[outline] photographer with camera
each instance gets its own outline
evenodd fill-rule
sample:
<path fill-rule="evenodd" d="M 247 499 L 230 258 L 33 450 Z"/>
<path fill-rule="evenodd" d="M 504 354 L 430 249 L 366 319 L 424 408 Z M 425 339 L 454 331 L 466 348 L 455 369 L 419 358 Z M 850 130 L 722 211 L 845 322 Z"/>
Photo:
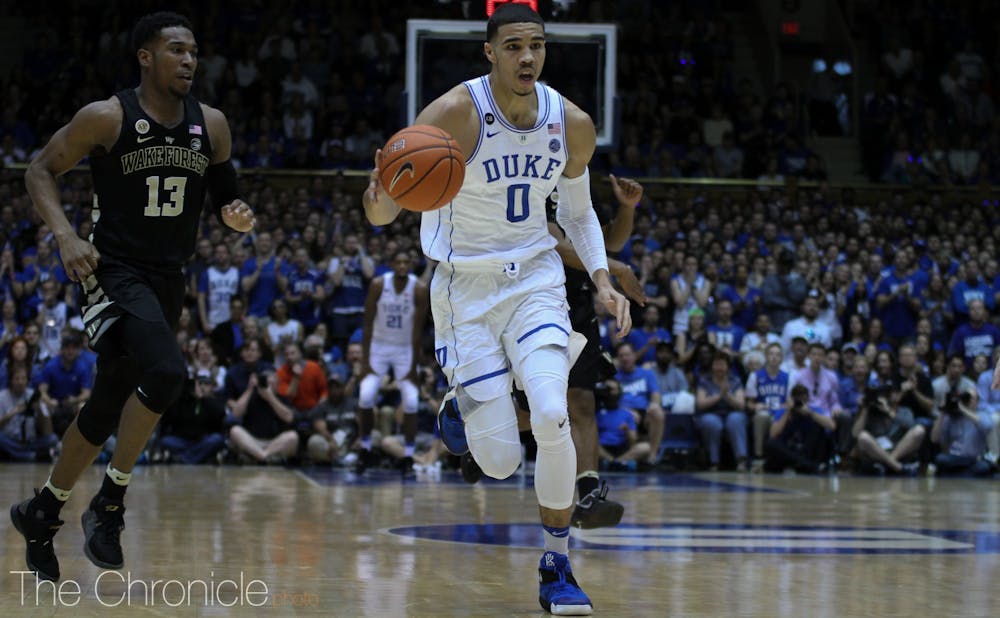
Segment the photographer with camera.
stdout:
<path fill-rule="evenodd" d="M 868 387 L 861 401 L 851 434 L 857 440 L 856 453 L 863 466 L 867 466 L 878 475 L 887 472 L 915 476 L 919 471 L 919 464 L 915 462 L 902 463 L 917 454 L 926 436 L 926 430 L 914 422 L 911 410 L 899 407 L 900 393 L 891 383 L 877 387 Z"/>
<path fill-rule="evenodd" d="M 271 366 L 261 361 L 261 346 L 258 339 L 250 339 L 245 342 L 240 352 L 242 362 L 231 367 L 226 377 L 226 392 L 228 399 L 228 406 L 238 423 L 230 428 L 229 437 L 233 445 L 240 454 L 258 463 L 276 463 L 295 454 L 298 448 L 299 438 L 293 427 L 295 416 L 293 407 L 281 399 L 276 392 L 277 379 Z"/>
<path fill-rule="evenodd" d="M 58 438 L 52 431 L 52 424 L 48 408 L 41 401 L 39 392 L 28 387 L 27 368 L 23 365 L 15 365 L 12 369 L 8 388 L 0 390 L 0 454 L 17 461 L 51 461 L 51 451 L 58 443 Z"/>
<path fill-rule="evenodd" d="M 198 370 L 193 380 L 188 380 L 180 397 L 166 412 L 160 424 L 159 446 L 165 461 L 175 460 L 187 464 L 198 464 L 209 460 L 225 447 L 225 407 L 214 395 L 216 383 L 209 370 Z"/>
<path fill-rule="evenodd" d="M 991 465 L 983 458 L 986 450 L 986 437 L 994 427 L 990 413 L 977 411 L 978 397 L 976 390 L 961 386 L 946 393 L 944 401 L 931 432 L 931 441 L 940 447 L 941 451 L 934 460 L 938 475 L 983 476 L 992 473 Z"/>
<path fill-rule="evenodd" d="M 809 405 L 809 389 L 800 383 L 792 386 L 789 400 L 785 404 L 785 409 L 777 411 L 777 416 L 770 428 L 769 439 L 765 446 L 765 470 L 769 472 L 780 472 L 789 467 L 794 468 L 797 472 L 814 473 L 820 471 L 823 463 L 829 458 L 831 442 L 830 434 L 835 428 L 835 422 L 828 410 L 815 406 Z"/>

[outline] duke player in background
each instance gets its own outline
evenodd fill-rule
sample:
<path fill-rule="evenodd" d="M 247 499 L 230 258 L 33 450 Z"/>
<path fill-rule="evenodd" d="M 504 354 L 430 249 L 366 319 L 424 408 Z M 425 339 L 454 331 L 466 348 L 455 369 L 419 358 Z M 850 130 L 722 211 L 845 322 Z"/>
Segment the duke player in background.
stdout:
<path fill-rule="evenodd" d="M 370 286 L 366 299 L 362 335 L 363 356 L 358 409 L 360 451 L 355 470 L 361 472 L 373 463 L 371 448 L 371 434 L 374 423 L 374 407 L 382 379 L 391 368 L 402 399 L 404 447 L 403 470 L 412 469 L 416 435 L 419 392 L 416 382 L 416 367 L 429 301 L 428 288 L 410 272 L 411 262 L 408 253 L 400 251 L 393 258 L 392 271 L 375 279 Z"/>
<path fill-rule="evenodd" d="M 437 359 L 450 383 L 446 416 L 460 413 L 469 450 L 484 473 L 495 478 L 508 478 L 521 463 L 521 449 L 511 392 L 515 376 L 530 403 L 532 431 L 538 447 L 534 480 L 540 511 L 545 550 L 539 562 L 539 603 L 553 614 L 590 614 L 593 604 L 574 579 L 568 558 L 569 527 L 574 500 L 576 460 L 567 411 L 570 325 L 563 267 L 546 223 L 545 200 L 557 186 L 560 198 L 557 219 L 593 279 L 598 300 L 616 316 L 618 327 L 625 335 L 631 326 L 628 300 L 612 288 L 601 227 L 591 204 L 588 164 L 596 146 L 595 126 L 587 114 L 552 89 L 538 82 L 545 59 L 545 28 L 539 15 L 523 4 L 503 4 L 489 18 L 484 52 L 492 67 L 489 74 L 458 85 L 424 108 L 415 122 L 439 127 L 452 134 L 467 157 L 464 184 L 451 204 L 422 216 L 421 239 L 425 255 L 439 262 L 430 289 Z M 394 220 L 400 210 L 379 184 L 380 150 L 363 201 L 370 223 L 383 226 Z"/>
<path fill-rule="evenodd" d="M 58 580 L 61 572 L 51 541 L 63 522 L 58 516 L 76 482 L 117 426 L 117 443 L 102 484 L 82 516 L 85 555 L 99 568 L 122 569 L 124 561 L 119 537 L 124 526 L 124 498 L 134 464 L 164 411 L 178 398 L 188 373 L 175 333 L 185 294 L 184 264 L 193 252 L 206 191 L 211 192 L 217 215 L 232 230 L 248 232 L 256 222 L 251 209 L 238 198 L 236 172 L 230 160 L 231 134 L 224 114 L 200 103 L 189 94 L 197 64 L 197 46 L 188 19 L 175 13 L 159 12 L 140 18 L 131 34 L 141 73 L 140 85 L 81 108 L 67 125 L 59 129 L 26 171 L 25 181 L 35 209 L 53 232 L 68 277 L 82 283 L 86 305 L 83 311 L 86 331 L 98 356 L 96 377 L 91 396 L 63 436 L 63 450 L 41 492 L 10 509 L 13 525 L 27 540 L 26 565 L 42 579 Z M 94 226 L 90 242 L 79 238 L 63 211 L 56 179 L 89 155 L 94 187 Z"/>

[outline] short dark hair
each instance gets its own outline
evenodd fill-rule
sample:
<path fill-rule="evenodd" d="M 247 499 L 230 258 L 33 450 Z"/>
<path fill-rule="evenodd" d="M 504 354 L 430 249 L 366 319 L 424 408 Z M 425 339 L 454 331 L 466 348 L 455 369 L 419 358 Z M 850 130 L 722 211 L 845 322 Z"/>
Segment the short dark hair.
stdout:
<path fill-rule="evenodd" d="M 487 41 L 492 41 L 495 37 L 500 26 L 509 24 L 530 22 L 540 24 L 544 30 L 544 21 L 538 13 L 525 4 L 510 2 L 497 7 L 493 14 L 488 20 L 486 36 Z"/>
<path fill-rule="evenodd" d="M 143 16 L 137 21 L 132 31 L 131 42 L 133 50 L 137 51 L 159 36 L 162 29 L 178 26 L 193 31 L 192 23 L 184 16 L 174 12 L 166 11 L 160 11 Z"/>
<path fill-rule="evenodd" d="M 61 339 L 61 347 L 65 348 L 68 347 L 76 347 L 78 348 L 83 346 L 83 340 L 82 336 L 78 331 L 70 330 L 63 335 Z"/>

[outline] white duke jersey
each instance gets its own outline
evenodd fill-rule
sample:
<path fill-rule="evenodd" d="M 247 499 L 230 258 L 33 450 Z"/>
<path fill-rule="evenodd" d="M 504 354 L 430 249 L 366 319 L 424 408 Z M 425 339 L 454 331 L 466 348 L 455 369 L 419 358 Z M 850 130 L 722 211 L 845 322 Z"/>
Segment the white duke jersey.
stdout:
<path fill-rule="evenodd" d="M 239 271 L 231 265 L 226 271 L 221 271 L 214 265 L 206 269 L 206 285 L 207 317 L 210 328 L 214 328 L 220 324 L 230 319 L 230 300 L 240 292 L 239 277 Z"/>
<path fill-rule="evenodd" d="M 373 322 L 372 339 L 372 344 L 403 346 L 410 346 L 412 342 L 412 336 L 415 306 L 414 297 L 414 290 L 417 280 L 415 275 L 409 273 L 407 283 L 402 292 L 397 295 L 393 281 L 394 277 L 393 272 L 383 274 L 383 288 L 377 304 L 376 316 Z"/>
<path fill-rule="evenodd" d="M 432 259 L 457 265 L 493 261 L 507 263 L 522 262 L 555 247 L 556 241 L 548 232 L 545 207 L 546 199 L 554 190 L 567 161 L 563 96 L 551 88 L 537 82 L 535 88 L 538 104 L 538 114 L 533 129 L 516 129 L 500 112 L 491 92 L 488 77 L 484 76 L 464 82 L 479 113 L 480 132 L 476 148 L 467 159 L 463 186 L 451 203 L 437 210 L 422 214 L 421 239 L 424 253 Z"/>

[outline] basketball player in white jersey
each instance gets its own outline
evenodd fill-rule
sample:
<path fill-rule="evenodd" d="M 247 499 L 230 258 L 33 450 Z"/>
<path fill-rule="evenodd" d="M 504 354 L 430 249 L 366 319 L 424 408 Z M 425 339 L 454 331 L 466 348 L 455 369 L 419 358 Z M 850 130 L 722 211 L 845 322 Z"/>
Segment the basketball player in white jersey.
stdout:
<path fill-rule="evenodd" d="M 403 470 L 411 469 L 416 437 L 419 390 L 416 384 L 416 365 L 429 302 L 428 288 L 410 272 L 411 262 L 408 253 L 400 251 L 394 256 L 393 270 L 372 281 L 366 299 L 362 333 L 362 378 L 359 388 L 359 434 L 360 450 L 355 471 L 361 472 L 373 463 L 371 448 L 371 434 L 374 423 L 374 407 L 382 379 L 391 368 L 402 399 L 404 446 Z"/>
<path fill-rule="evenodd" d="M 602 230 L 591 204 L 587 166 L 595 148 L 595 128 L 589 116 L 554 90 L 537 82 L 545 60 L 545 27 L 539 15 L 523 4 L 502 4 L 488 21 L 484 52 L 492 67 L 488 75 L 460 84 L 431 103 L 416 117 L 416 124 L 435 125 L 452 134 L 467 157 L 463 187 L 450 205 L 423 215 L 421 233 L 424 253 L 439 262 L 431 286 L 431 304 L 435 324 L 436 356 L 453 390 L 447 395 L 462 417 L 469 450 L 484 473 L 497 479 L 511 476 L 522 460 L 511 390 L 515 375 L 530 403 L 532 429 L 538 448 L 534 479 L 543 528 L 545 551 L 539 563 L 539 603 L 553 614 L 591 614 L 592 603 L 575 581 L 568 560 L 569 524 L 574 501 L 576 458 L 567 415 L 568 345 L 570 328 L 562 262 L 554 249 L 556 241 L 547 230 L 545 199 L 558 186 L 560 198 L 557 219 L 579 255 L 595 285 L 598 300 L 615 315 L 621 332 L 630 330 L 628 301 L 611 286 Z M 389 224 L 400 210 L 378 183 L 380 151 L 363 201 L 368 219 L 375 225 Z"/>

